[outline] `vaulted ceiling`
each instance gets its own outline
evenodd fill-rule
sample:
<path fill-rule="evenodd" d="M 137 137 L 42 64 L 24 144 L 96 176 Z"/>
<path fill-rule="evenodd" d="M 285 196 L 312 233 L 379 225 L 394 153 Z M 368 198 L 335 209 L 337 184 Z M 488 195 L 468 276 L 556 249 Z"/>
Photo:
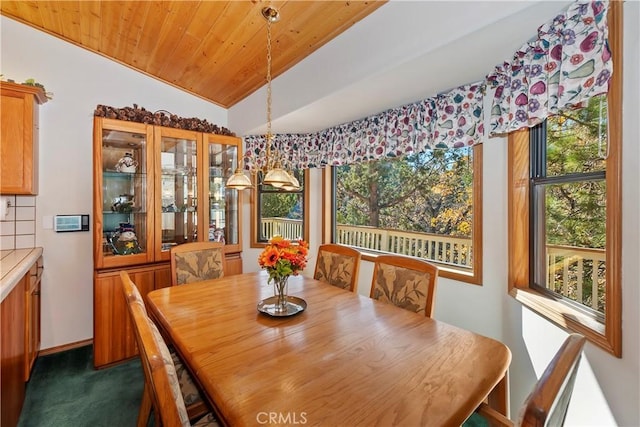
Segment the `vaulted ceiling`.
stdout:
<path fill-rule="evenodd" d="M 553 18 L 570 4 L 572 0 L 541 1 L 449 0 L 391 0 L 276 79 L 273 85 L 273 132 L 278 133 L 299 133 L 316 132 L 326 128 L 379 113 L 388 109 L 428 98 L 464 84 L 480 81 L 500 63 L 511 60 L 515 52 L 525 43 L 536 36 L 538 27 Z M 228 126 L 240 135 L 261 134 L 265 132 L 265 89 L 262 88 L 229 109 Z"/>
<path fill-rule="evenodd" d="M 278 76 L 384 4 L 386 1 L 206 1 L 82 1 L 0 1 L 1 14 L 114 60 L 228 109 L 266 83 L 266 21 L 261 14 L 262 7 L 273 5 L 280 11 L 281 21 L 272 25 L 273 78 Z"/>

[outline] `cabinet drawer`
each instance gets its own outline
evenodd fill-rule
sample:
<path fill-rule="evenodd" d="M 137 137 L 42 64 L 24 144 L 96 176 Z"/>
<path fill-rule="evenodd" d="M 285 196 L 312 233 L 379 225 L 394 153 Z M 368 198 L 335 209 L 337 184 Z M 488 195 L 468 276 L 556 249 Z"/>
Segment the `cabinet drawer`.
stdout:
<path fill-rule="evenodd" d="M 43 265 L 43 258 L 41 255 L 36 262 L 32 265 L 29 271 L 29 289 L 32 290 L 40 282 L 44 266 Z"/>

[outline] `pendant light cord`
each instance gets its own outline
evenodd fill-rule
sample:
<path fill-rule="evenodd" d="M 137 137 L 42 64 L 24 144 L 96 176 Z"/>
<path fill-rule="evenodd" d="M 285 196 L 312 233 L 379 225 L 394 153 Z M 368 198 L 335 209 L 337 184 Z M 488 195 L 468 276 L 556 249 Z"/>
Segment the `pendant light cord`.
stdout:
<path fill-rule="evenodd" d="M 272 101 L 271 74 L 271 64 L 272 60 L 271 49 L 272 48 L 271 41 L 271 20 L 267 18 L 267 72 L 266 76 L 267 80 L 267 122 L 266 145 L 266 150 L 265 169 L 268 170 L 272 167 L 271 154 L 271 146 L 273 138 L 271 124 L 271 105 Z"/>

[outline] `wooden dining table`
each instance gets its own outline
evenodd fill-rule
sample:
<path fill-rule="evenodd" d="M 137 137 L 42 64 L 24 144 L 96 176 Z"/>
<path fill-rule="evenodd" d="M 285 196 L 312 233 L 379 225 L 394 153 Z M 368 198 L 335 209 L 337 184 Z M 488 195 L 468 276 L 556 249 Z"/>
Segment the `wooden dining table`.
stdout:
<path fill-rule="evenodd" d="M 499 341 L 302 276 L 289 278 L 289 295 L 301 298 L 308 304 L 305 310 L 293 316 L 273 317 L 257 311 L 257 304 L 263 299 L 273 296 L 273 287 L 267 284 L 268 277 L 264 271 L 160 289 L 146 295 L 149 312 L 176 348 L 222 422 L 230 426 L 261 425 L 365 426 L 459 426 L 486 397 L 503 414 L 506 409 L 506 376 L 511 358 L 510 350 Z"/>

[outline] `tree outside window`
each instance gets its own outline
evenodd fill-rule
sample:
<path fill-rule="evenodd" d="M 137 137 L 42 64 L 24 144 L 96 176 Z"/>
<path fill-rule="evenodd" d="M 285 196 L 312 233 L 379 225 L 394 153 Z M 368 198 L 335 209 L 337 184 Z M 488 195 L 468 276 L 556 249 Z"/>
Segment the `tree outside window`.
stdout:
<path fill-rule="evenodd" d="M 263 247 L 273 236 L 278 235 L 291 240 L 303 239 L 308 241 L 308 192 L 306 184 L 308 180 L 308 171 L 295 171 L 295 175 L 301 185 L 299 190 L 291 191 L 262 184 L 262 171 L 256 174 L 257 184 L 253 194 L 255 203 L 253 203 L 251 234 L 252 238 L 251 247 Z"/>
<path fill-rule="evenodd" d="M 605 255 L 606 233 L 606 159 L 608 145 L 607 136 L 607 102 L 606 95 L 590 99 L 588 106 L 552 117 L 531 132 L 532 184 L 533 199 L 531 216 L 534 222 L 532 284 L 587 307 L 599 314 L 604 314 L 606 293 L 605 283 L 606 263 Z"/>
<path fill-rule="evenodd" d="M 353 246 L 371 254 L 380 253 L 396 253 L 424 259 L 438 264 L 450 274 L 462 276 L 462 280 L 478 283 L 474 273 L 479 255 L 474 248 L 474 226 L 479 234 L 478 215 L 474 210 L 479 198 L 479 182 L 480 166 L 474 159 L 482 147 L 436 150 L 409 156 L 335 167 L 333 183 L 335 199 L 333 242 Z"/>

